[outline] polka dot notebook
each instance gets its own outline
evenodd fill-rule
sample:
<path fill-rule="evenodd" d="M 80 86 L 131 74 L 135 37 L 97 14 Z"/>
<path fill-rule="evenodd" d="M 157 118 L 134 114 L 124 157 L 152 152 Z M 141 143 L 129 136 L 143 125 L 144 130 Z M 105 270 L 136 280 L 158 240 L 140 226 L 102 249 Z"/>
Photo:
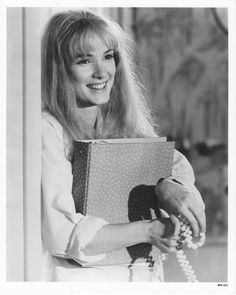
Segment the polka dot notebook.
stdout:
<path fill-rule="evenodd" d="M 163 138 L 148 138 L 143 139 L 120 139 L 104 140 L 76 141 L 74 145 L 73 161 L 73 187 L 72 192 L 77 212 L 84 214 L 101 217 L 110 223 L 120 223 L 141 220 L 143 219 L 148 220 L 159 216 L 158 201 L 154 191 L 154 187 L 159 179 L 171 175 L 174 149 L 174 142 L 168 142 Z M 97 264 L 131 263 L 140 262 L 147 259 L 151 256 L 158 257 L 159 252 L 157 248 L 145 243 L 107 253 L 105 260 Z"/>

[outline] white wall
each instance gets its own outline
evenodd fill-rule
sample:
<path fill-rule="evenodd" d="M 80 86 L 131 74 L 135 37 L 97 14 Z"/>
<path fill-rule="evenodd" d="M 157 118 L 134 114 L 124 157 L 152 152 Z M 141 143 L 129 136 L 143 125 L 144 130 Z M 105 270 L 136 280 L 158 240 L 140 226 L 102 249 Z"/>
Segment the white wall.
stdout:
<path fill-rule="evenodd" d="M 41 249 L 40 210 L 40 120 L 41 113 L 40 95 L 40 38 L 42 25 L 49 14 L 47 9 L 42 13 L 40 9 L 36 8 L 8 8 L 7 13 L 7 238 L 7 281 L 35 281 L 40 280 Z"/>
<path fill-rule="evenodd" d="M 22 13 L 21 9 L 13 8 L 7 12 L 7 96 L 7 198 L 6 202 L 7 208 L 7 221 L 6 229 L 7 235 L 6 239 L 7 263 L 7 280 L 22 281 L 24 272 L 23 265 L 24 256 L 23 255 L 23 172 L 23 135 L 22 130 L 23 118 L 22 109 L 23 107 L 22 92 L 23 87 L 22 82 Z"/>

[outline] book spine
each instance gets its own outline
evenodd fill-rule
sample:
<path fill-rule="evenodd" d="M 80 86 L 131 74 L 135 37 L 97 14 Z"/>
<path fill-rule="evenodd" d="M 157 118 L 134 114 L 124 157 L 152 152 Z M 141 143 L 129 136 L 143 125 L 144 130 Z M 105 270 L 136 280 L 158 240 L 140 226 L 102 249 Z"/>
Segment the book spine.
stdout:
<path fill-rule="evenodd" d="M 88 192 L 88 187 L 89 175 L 91 155 L 91 144 L 87 143 L 79 142 L 74 141 L 74 148 L 72 162 L 72 170 L 73 178 L 72 193 L 74 200 L 76 211 L 76 213 L 82 213 L 80 214 L 86 215 Z"/>
<path fill-rule="evenodd" d="M 83 211 L 84 213 L 82 214 L 86 215 L 87 211 L 88 194 L 89 184 L 90 167 L 91 161 L 91 152 L 92 144 L 90 144 L 92 143 L 88 144 L 87 159 L 86 175 L 85 180 L 85 195 L 84 200 L 85 198 Z"/>

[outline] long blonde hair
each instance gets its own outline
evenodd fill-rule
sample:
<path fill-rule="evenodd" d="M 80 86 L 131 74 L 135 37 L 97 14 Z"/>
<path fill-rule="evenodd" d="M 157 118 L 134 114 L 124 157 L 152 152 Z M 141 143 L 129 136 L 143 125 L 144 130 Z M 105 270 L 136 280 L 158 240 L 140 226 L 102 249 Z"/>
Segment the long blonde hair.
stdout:
<path fill-rule="evenodd" d="M 76 106 L 76 95 L 72 80 L 71 66 L 77 55 L 86 50 L 89 46 L 89 40 L 94 33 L 97 36 L 105 43 L 107 47 L 114 50 L 114 56 L 116 67 L 116 73 L 114 83 L 111 92 L 109 102 L 100 107 L 104 120 L 104 130 L 100 137 L 148 137 L 156 136 L 154 130 L 154 126 L 147 103 L 144 97 L 142 84 L 139 81 L 136 68 L 133 62 L 133 42 L 127 33 L 125 33 L 117 23 L 107 17 L 101 16 L 89 11 L 69 11 L 56 14 L 49 20 L 42 38 L 41 48 L 42 56 L 42 67 L 41 71 L 42 77 L 42 98 L 43 108 L 55 116 L 70 136 L 75 139 L 90 138 L 94 136 L 93 130 L 75 115 Z"/>

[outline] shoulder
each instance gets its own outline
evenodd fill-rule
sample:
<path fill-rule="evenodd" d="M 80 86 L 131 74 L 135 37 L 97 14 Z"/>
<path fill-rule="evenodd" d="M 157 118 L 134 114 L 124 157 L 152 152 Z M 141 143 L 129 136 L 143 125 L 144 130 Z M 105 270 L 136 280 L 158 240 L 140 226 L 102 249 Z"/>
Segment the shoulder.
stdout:
<path fill-rule="evenodd" d="M 45 127 L 50 126 L 56 129 L 56 130 L 60 130 L 62 131 L 63 129 L 60 123 L 59 122 L 53 115 L 46 111 L 42 111 L 41 115 L 41 119 L 42 127 Z"/>
<path fill-rule="evenodd" d="M 42 111 L 41 118 L 41 125 L 42 147 L 44 148 L 48 148 L 50 147 L 55 149 L 56 147 L 59 149 L 64 151 L 66 158 L 70 158 L 73 146 L 73 142 L 72 141 L 64 130 L 62 126 L 59 122 L 53 115 L 46 111 Z"/>
<path fill-rule="evenodd" d="M 49 138 L 52 140 L 56 140 L 60 143 L 62 144 L 63 142 L 63 128 L 61 124 L 59 122 L 53 115 L 46 111 L 42 111 L 41 116 L 41 129 L 42 139 L 43 141 L 47 140 L 47 142 Z"/>

